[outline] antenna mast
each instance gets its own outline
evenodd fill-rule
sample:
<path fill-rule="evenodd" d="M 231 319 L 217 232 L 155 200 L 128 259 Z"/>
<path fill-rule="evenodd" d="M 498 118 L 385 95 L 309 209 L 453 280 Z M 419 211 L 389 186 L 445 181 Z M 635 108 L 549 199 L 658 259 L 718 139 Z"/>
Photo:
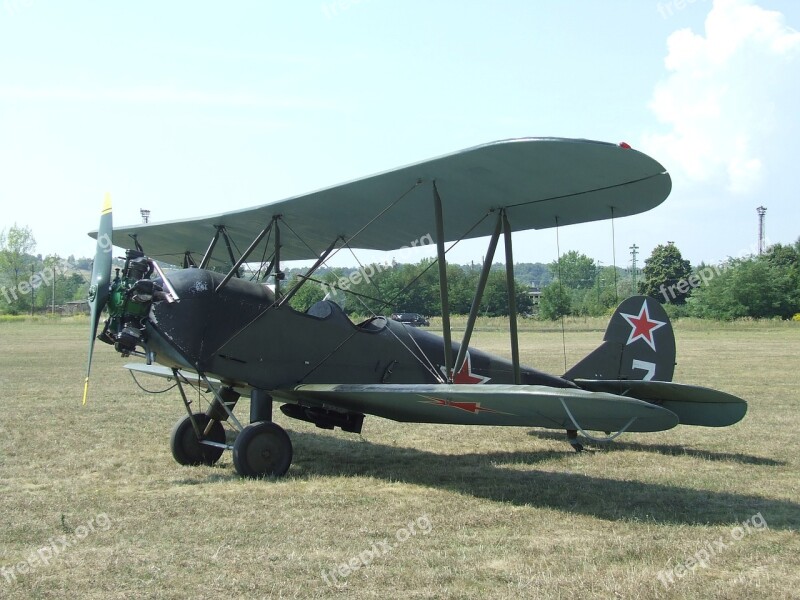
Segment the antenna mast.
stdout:
<path fill-rule="evenodd" d="M 760 206 L 756 209 L 758 214 L 758 254 L 760 255 L 764 253 L 765 247 L 765 215 L 767 210 L 765 206 Z"/>

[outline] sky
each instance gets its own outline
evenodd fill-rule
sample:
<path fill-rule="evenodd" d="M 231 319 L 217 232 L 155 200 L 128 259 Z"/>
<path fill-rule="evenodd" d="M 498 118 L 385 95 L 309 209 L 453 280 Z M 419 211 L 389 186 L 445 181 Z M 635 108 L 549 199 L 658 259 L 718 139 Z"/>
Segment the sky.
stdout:
<path fill-rule="evenodd" d="M 630 246 L 638 246 L 640 264 L 657 245 L 672 241 L 693 264 L 718 261 L 756 251 L 758 206 L 765 205 L 767 241 L 793 244 L 800 236 L 800 207 L 793 181 L 800 155 L 800 2 L 789 0 L 614 0 L 396 1 L 384 0 L 173 2 L 0 0 L 0 230 L 15 225 L 31 227 L 40 254 L 92 256 L 95 243 L 86 233 L 96 227 L 105 191 L 112 193 L 115 224 L 137 224 L 142 207 L 151 211 L 151 222 L 197 217 L 263 204 L 491 141 L 524 136 L 574 137 L 628 143 L 663 163 L 673 178 L 673 192 L 663 204 L 647 213 L 614 221 L 614 238 L 609 220 L 559 229 L 515 233 L 515 262 L 549 262 L 568 250 L 577 250 L 607 265 L 630 266 Z M 436 253 L 431 246 L 397 252 L 359 254 L 359 260 L 413 262 Z M 485 239 L 463 242 L 448 255 L 453 263 L 481 262 L 487 243 Z M 338 266 L 355 266 L 355 259 L 340 252 Z"/>

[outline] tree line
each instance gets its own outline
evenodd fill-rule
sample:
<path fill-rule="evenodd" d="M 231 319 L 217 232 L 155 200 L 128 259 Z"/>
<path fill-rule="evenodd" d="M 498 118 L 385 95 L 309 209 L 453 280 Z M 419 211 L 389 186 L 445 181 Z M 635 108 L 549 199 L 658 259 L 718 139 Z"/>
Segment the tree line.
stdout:
<path fill-rule="evenodd" d="M 622 300 L 637 293 L 652 296 L 664 304 L 671 317 L 689 316 L 708 319 L 729 320 L 739 318 L 800 318 L 800 239 L 792 245 L 775 244 L 760 255 L 732 258 L 717 265 L 700 264 L 693 267 L 671 241 L 655 247 L 641 272 L 602 264 L 577 251 L 569 251 L 550 263 L 515 263 L 515 302 L 521 315 L 555 320 L 564 316 L 608 316 Z M 434 259 L 425 259 L 416 264 L 378 263 L 347 269 L 321 268 L 301 287 L 289 304 L 301 311 L 326 297 L 346 298 L 345 312 L 360 315 L 415 312 L 428 316 L 441 315 L 439 270 Z M 0 232 L 0 313 L 23 314 L 86 298 L 91 259 L 82 258 L 34 255 L 36 243 L 30 228 L 14 226 Z M 481 266 L 448 264 L 446 269 L 450 310 L 454 314 L 468 314 L 478 285 Z M 503 317 L 509 313 L 505 266 L 496 262 L 490 271 L 478 314 Z M 300 281 L 305 269 L 286 269 L 283 290 L 289 289 Z"/>
<path fill-rule="evenodd" d="M 76 260 L 72 257 L 63 259 L 57 255 L 34 255 L 36 242 L 31 230 L 27 227 L 20 227 L 15 224 L 7 230 L 0 231 L 0 314 L 25 314 L 63 305 L 68 302 L 76 300 L 85 300 L 87 293 L 87 279 L 78 270 L 81 266 L 91 268 L 91 259 Z"/>
<path fill-rule="evenodd" d="M 608 314 L 618 302 L 635 293 L 651 296 L 664 304 L 671 317 L 688 316 L 707 319 L 726 320 L 741 318 L 775 318 L 800 320 L 800 239 L 792 245 L 774 244 L 762 254 L 730 258 L 717 265 L 700 264 L 694 267 L 684 258 L 675 244 L 668 242 L 654 248 L 641 273 L 620 271 L 612 267 L 601 268 L 591 259 L 574 251 L 566 254 L 551 265 L 557 279 L 542 292 L 539 315 L 544 318 L 556 319 L 566 315 L 593 315 Z"/>

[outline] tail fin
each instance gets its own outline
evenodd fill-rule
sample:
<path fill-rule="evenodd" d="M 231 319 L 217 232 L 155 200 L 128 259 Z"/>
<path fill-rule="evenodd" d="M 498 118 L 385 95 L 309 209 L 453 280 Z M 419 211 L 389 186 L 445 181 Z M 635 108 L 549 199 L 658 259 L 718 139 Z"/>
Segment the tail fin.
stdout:
<path fill-rule="evenodd" d="M 676 350 L 674 335 L 668 316 L 657 300 L 643 296 L 634 296 L 622 301 L 611 318 L 601 345 L 564 374 L 564 379 L 620 380 L 671 381 L 674 371 Z"/>

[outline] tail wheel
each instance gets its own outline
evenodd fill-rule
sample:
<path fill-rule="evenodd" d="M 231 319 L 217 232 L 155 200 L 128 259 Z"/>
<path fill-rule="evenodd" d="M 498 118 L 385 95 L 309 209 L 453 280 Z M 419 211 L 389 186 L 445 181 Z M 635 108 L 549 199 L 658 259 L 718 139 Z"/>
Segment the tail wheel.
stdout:
<path fill-rule="evenodd" d="M 252 423 L 245 427 L 238 436 L 234 443 L 233 450 L 233 462 L 237 472 L 243 477 L 279 477 L 284 475 L 288 470 L 292 460 L 293 450 L 289 436 L 281 427 L 272 422 L 263 421 Z"/>
<path fill-rule="evenodd" d="M 173 457 L 180 465 L 213 465 L 219 460 L 225 448 L 202 444 L 198 438 L 191 419 L 188 415 L 178 421 L 173 428 L 170 439 L 170 444 Z M 205 431 L 208 424 L 212 422 L 211 430 L 202 439 L 222 444 L 226 443 L 225 429 L 219 421 L 212 421 L 206 414 L 198 413 L 193 415 L 201 431 Z"/>

